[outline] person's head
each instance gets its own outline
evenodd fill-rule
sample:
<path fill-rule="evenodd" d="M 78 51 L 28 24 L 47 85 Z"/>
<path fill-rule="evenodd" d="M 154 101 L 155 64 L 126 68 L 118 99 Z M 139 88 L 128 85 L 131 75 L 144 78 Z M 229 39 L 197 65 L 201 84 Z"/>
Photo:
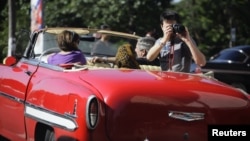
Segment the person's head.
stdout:
<path fill-rule="evenodd" d="M 160 16 L 160 21 L 161 27 L 165 25 L 170 24 L 180 23 L 180 17 L 178 13 L 174 11 L 170 10 L 167 10 L 163 12 Z"/>
<path fill-rule="evenodd" d="M 116 58 L 115 64 L 116 64 L 118 68 L 127 68 L 136 69 L 140 69 L 138 62 L 136 61 L 136 57 L 134 53 L 132 52 L 132 48 L 131 44 L 124 44 L 120 46 L 117 51 L 116 55 L 115 59 Z"/>
<path fill-rule="evenodd" d="M 78 49 L 78 45 L 80 40 L 80 36 L 76 33 L 72 31 L 65 30 L 63 31 L 59 34 L 57 36 L 57 40 L 59 48 L 64 51 L 69 51 L 76 50 Z"/>
<path fill-rule="evenodd" d="M 152 37 L 146 36 L 147 37 L 142 37 L 138 39 L 136 46 L 135 51 L 137 55 L 137 57 L 144 57 L 148 54 L 147 53 L 152 46 L 154 45 L 155 41 L 156 40 Z"/>

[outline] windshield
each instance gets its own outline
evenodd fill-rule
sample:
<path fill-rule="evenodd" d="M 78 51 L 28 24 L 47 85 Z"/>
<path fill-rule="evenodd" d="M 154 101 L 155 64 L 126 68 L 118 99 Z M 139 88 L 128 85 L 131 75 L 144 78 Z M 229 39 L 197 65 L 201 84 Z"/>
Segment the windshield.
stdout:
<path fill-rule="evenodd" d="M 87 41 L 86 38 L 86 36 L 82 36 L 82 40 L 79 45 L 79 48 L 83 51 L 86 56 L 115 56 L 117 51 L 118 47 L 122 45 L 122 44 L 129 43 L 134 47 L 135 47 L 137 40 L 133 39 L 125 38 L 123 37 L 109 36 L 108 39 L 104 40 L 97 38 L 96 38 L 91 35 L 89 35 L 89 36 L 94 38 L 93 41 Z"/>
<path fill-rule="evenodd" d="M 100 39 L 102 38 L 97 38 L 95 34 L 91 33 L 93 34 L 81 35 L 80 36 L 80 42 L 78 47 L 83 52 L 86 57 L 97 56 L 109 56 L 107 57 L 115 56 L 117 51 L 118 47 L 122 45 L 122 44 L 129 43 L 131 44 L 134 49 L 137 41 L 137 39 L 134 39 L 123 37 L 111 35 L 108 35 L 108 38 L 105 40 Z M 55 34 L 44 32 L 43 34 L 39 34 L 37 41 L 34 47 L 34 53 L 36 57 L 40 56 L 43 52 L 49 49 L 54 48 L 59 48 L 57 43 L 56 34 Z"/>

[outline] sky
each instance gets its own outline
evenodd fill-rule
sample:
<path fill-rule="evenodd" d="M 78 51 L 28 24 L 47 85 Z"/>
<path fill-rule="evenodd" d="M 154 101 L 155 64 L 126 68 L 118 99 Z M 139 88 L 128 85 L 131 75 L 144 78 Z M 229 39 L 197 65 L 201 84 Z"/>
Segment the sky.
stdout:
<path fill-rule="evenodd" d="M 177 3 L 181 1 L 182 0 L 173 0 L 173 3 Z"/>

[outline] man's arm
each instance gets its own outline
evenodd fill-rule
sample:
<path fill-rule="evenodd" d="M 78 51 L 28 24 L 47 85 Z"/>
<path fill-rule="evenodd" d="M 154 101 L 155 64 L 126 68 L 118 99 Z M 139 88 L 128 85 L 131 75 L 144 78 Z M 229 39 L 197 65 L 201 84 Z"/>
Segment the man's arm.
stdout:
<path fill-rule="evenodd" d="M 149 50 L 147 55 L 146 58 L 150 61 L 152 61 L 157 58 L 161 50 L 171 38 L 171 36 L 173 33 L 172 24 L 169 24 L 161 27 L 163 32 L 163 36 L 160 40 L 156 42 L 154 46 Z"/>
<path fill-rule="evenodd" d="M 156 42 L 152 48 L 148 51 L 147 56 L 146 55 L 147 60 L 151 61 L 155 60 L 158 56 L 161 50 L 165 45 L 164 43 L 160 41 L 160 43 L 158 43 Z"/>
<path fill-rule="evenodd" d="M 93 57 L 91 60 L 90 58 L 90 62 L 94 63 L 99 62 L 112 63 L 114 63 L 116 59 L 115 57 L 98 57 L 97 56 Z"/>
<path fill-rule="evenodd" d="M 204 66 L 206 63 L 206 59 L 203 53 L 199 50 L 197 46 L 194 42 L 192 38 L 190 37 L 188 29 L 186 27 L 186 33 L 183 37 L 181 34 L 177 34 L 180 39 L 186 43 L 186 44 L 189 48 L 192 55 L 192 57 L 195 63 L 200 66 Z"/>
<path fill-rule="evenodd" d="M 206 59 L 203 53 L 201 52 L 193 41 L 187 40 L 189 41 L 185 41 L 185 42 L 189 48 L 192 55 L 192 57 L 195 63 L 200 66 L 204 66 L 206 63 Z"/>

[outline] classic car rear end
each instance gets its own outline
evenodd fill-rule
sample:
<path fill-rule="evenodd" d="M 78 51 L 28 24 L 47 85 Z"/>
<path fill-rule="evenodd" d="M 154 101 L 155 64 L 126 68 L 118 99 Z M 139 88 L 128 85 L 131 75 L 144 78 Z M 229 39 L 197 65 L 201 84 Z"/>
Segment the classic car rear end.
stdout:
<path fill-rule="evenodd" d="M 92 73 L 96 78 L 87 79 L 87 75 L 83 77 L 86 79 L 98 89 L 101 91 L 107 105 L 106 112 L 106 128 L 108 137 L 112 140 L 117 140 L 121 141 L 130 140 L 134 141 L 139 140 L 175 140 L 179 141 L 186 140 L 195 140 L 199 141 L 207 140 L 208 136 L 208 125 L 250 125 L 250 115 L 246 114 L 249 110 L 249 98 L 240 91 L 234 88 L 230 88 L 222 83 L 202 77 L 187 74 L 167 72 L 147 72 L 123 70 L 119 72 L 112 72 L 113 77 L 109 77 L 109 71 L 97 72 Z M 132 76 L 136 76 L 138 79 L 134 80 Z M 115 79 L 115 77 L 119 77 L 119 79 Z M 104 84 L 98 82 L 106 82 Z M 112 85 L 112 89 L 108 88 Z M 97 79 L 103 81 L 96 81 Z"/>

